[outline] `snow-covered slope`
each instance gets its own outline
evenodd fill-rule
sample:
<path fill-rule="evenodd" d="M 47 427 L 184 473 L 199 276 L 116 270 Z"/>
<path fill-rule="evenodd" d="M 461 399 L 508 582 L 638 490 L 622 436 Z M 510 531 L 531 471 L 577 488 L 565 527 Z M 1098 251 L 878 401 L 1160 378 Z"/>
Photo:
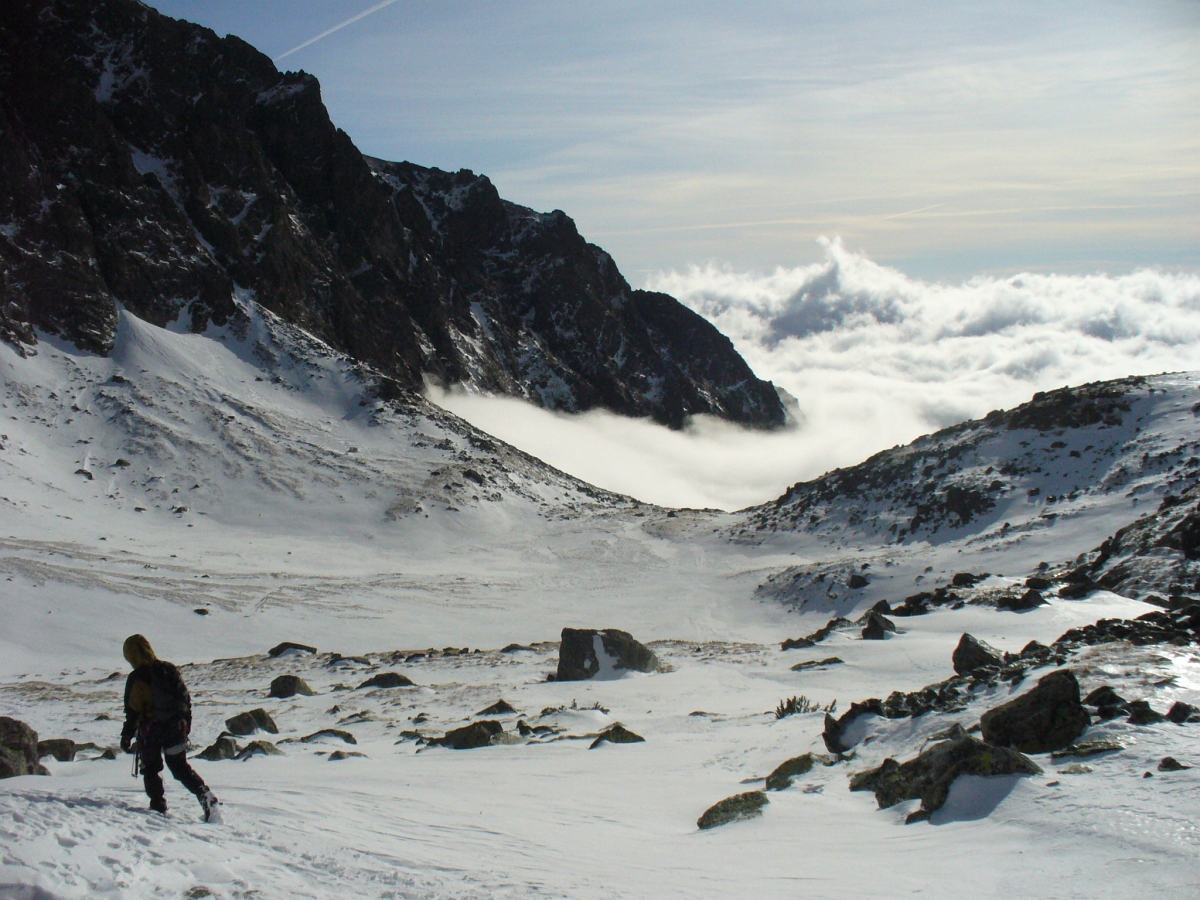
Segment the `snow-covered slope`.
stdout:
<path fill-rule="evenodd" d="M 1096 723 L 1086 736 L 1118 738 L 1126 749 L 1088 760 L 1089 773 L 1037 754 L 1040 778 L 960 779 L 933 822 L 904 826 L 912 801 L 880 812 L 870 794 L 848 792 L 847 776 L 894 756 L 905 760 L 951 723 L 966 725 L 1038 679 L 982 685 L 956 710 L 900 719 L 864 719 L 851 761 L 813 768 L 754 820 L 699 833 L 695 819 L 718 799 L 753 788 L 783 759 L 824 750 L 820 712 L 775 717 L 779 701 L 802 694 L 821 707 L 914 690 L 952 676 L 951 652 L 966 631 L 1009 653 L 1103 618 L 1140 616 L 1173 593 L 1103 579 L 1132 553 L 1155 573 L 1178 565 L 1190 544 L 1131 540 L 1093 567 L 1105 538 L 1149 515 L 1139 528 L 1176 536 L 1194 504 L 1196 376 L 1182 374 L 1108 386 L 1122 421 L 1026 428 L 1019 410 L 933 436 L 741 514 L 662 509 L 600 491 L 525 456 L 423 401 L 391 399 L 387 382 L 244 300 L 230 325 L 198 335 L 161 330 L 123 311 L 112 356 L 103 359 L 45 339 L 28 359 L 0 347 L 0 712 L 31 724 L 41 735 L 112 747 L 119 727 L 123 637 L 140 631 L 183 670 L 195 698 L 197 747 L 215 740 L 229 715 L 262 706 L 277 720 L 279 756 L 195 764 L 225 802 L 225 825 L 201 825 L 193 800 L 169 782 L 170 819 L 149 817 L 125 758 L 46 762 L 53 774 L 0 780 L 0 897 L 568 897 L 857 896 L 1194 896 L 1200 784 L 1193 771 L 1157 772 L 1164 755 L 1197 765 L 1197 725 Z M 1086 692 L 1105 683 L 1164 712 L 1174 700 L 1200 704 L 1200 666 L 1194 645 L 1114 643 L 1074 651 L 1068 662 Z M 664 671 L 586 682 L 551 682 L 561 627 L 620 627 L 653 644 Z M 876 604 L 943 588 L 958 598 L 896 621 L 903 633 L 875 642 L 844 626 L 813 648 L 781 651 L 778 644 Z M 502 696 L 516 708 L 498 745 L 460 752 L 417 742 L 465 723 Z M 988 510 L 912 524 L 908 495 L 933 503 L 984 478 L 1003 482 Z M 1041 570 L 1047 603 L 1020 614 L 995 607 Z M 317 695 L 279 700 L 266 696 L 272 677 L 301 674 Z M 588 748 L 595 733 L 618 720 L 647 741 Z M 403 671 L 415 688 L 356 689 L 371 673 Z M 265 650 L 286 639 L 317 646 L 318 654 L 269 658 Z M 350 732 L 356 744 L 332 736 L 301 741 L 325 727 Z M 1058 596 L 1081 566 L 1094 581 Z M 792 665 L 837 656 L 843 663 L 794 672 Z M 981 576 L 971 587 L 951 584 L 957 572 Z M 521 736 L 514 720 L 549 729 Z M 364 753 L 331 762 L 333 750 Z"/>

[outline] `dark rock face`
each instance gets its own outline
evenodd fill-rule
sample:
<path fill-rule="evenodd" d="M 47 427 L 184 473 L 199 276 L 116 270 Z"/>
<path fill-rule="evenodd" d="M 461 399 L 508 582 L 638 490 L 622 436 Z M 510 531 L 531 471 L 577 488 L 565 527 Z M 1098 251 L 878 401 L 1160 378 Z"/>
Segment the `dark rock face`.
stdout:
<path fill-rule="evenodd" d="M 1181 701 L 1177 701 L 1172 704 L 1165 717 L 1173 723 L 1181 725 L 1190 722 L 1196 722 L 1200 721 L 1200 709 Z"/>
<path fill-rule="evenodd" d="M 1146 700 L 1131 701 L 1126 706 L 1129 715 L 1128 722 L 1132 725 L 1141 726 L 1161 723 L 1168 720 L 1166 716 L 1154 710 Z"/>
<path fill-rule="evenodd" d="M 13 0 L 0 8 L 0 220 L 13 224 L 0 234 L 3 270 L 0 338 L 21 347 L 36 344 L 36 327 L 103 355 L 114 345 L 118 301 L 139 317 L 163 326 L 185 315 L 193 331 L 235 319 L 234 284 L 251 292 L 259 304 L 383 373 L 383 391 L 420 391 L 426 375 L 572 412 L 599 407 L 680 427 L 689 415 L 706 413 L 762 428 L 783 425 L 786 413 L 774 386 L 756 378 L 725 336 L 670 296 L 632 290 L 606 252 L 586 242 L 562 211 L 540 214 L 501 200 L 488 178 L 366 158 L 329 119 L 316 78 L 304 73 L 283 73 L 246 42 L 164 16 L 133 0 Z"/>
<path fill-rule="evenodd" d="M 1038 775 L 1043 771 L 1020 752 L 1004 747 L 992 746 L 965 733 L 959 725 L 954 735 L 925 749 L 919 756 L 902 764 L 889 757 L 879 768 L 858 774 L 851 781 L 851 790 L 870 790 L 874 792 L 880 809 L 888 808 L 906 800 L 921 799 L 921 809 L 927 814 L 936 811 L 945 803 L 954 780 L 961 775 L 993 776 L 998 775 Z"/>
<path fill-rule="evenodd" d="M 76 746 L 73 740 L 62 738 L 38 741 L 37 750 L 39 759 L 49 756 L 60 762 L 69 762 L 74 760 L 76 752 Z"/>
<path fill-rule="evenodd" d="M 4 778 L 30 774 L 45 775 L 50 774 L 39 762 L 38 735 L 30 726 L 13 718 L 0 716 L 0 778 Z"/>
<path fill-rule="evenodd" d="M 960 675 L 967 675 L 982 667 L 989 666 L 1001 667 L 1003 660 L 1002 654 L 993 647 L 969 634 L 963 633 L 952 657 L 954 671 Z"/>
<path fill-rule="evenodd" d="M 830 752 L 839 755 L 850 750 L 852 745 L 846 744 L 844 738 L 844 733 L 851 723 L 861 716 L 870 714 L 877 715 L 884 715 L 884 706 L 879 699 L 873 698 L 865 701 L 852 703 L 850 708 L 839 719 L 834 719 L 830 713 L 826 713 L 824 721 L 823 741 Z"/>
<path fill-rule="evenodd" d="M 776 767 L 767 778 L 765 784 L 765 790 L 783 790 L 790 787 L 792 778 L 805 774 L 813 768 L 815 761 L 815 756 L 811 753 L 807 753 L 788 760 Z"/>
<path fill-rule="evenodd" d="M 981 720 L 982 735 L 985 741 L 998 747 L 1012 747 L 1025 753 L 1043 753 L 1067 748 L 1084 730 L 1089 723 L 1089 717 L 1081 702 L 1078 683 L 1073 672 L 1065 669 L 1053 672 L 1043 677 L 1031 691 L 985 713 Z"/>
<path fill-rule="evenodd" d="M 237 758 L 241 752 L 241 748 L 233 736 L 227 734 L 219 736 L 214 743 L 197 754 L 197 758 L 209 761 L 217 761 Z"/>
<path fill-rule="evenodd" d="M 392 672 L 383 672 L 371 677 L 359 685 L 358 689 L 375 688 L 390 688 L 414 686 L 414 682 L 406 676 L 400 673 Z"/>
<path fill-rule="evenodd" d="M 761 791 L 754 791 L 731 796 L 710 807 L 697 821 L 697 825 L 700 830 L 706 830 L 736 821 L 760 816 L 763 808 L 770 802 L 765 793 Z"/>
<path fill-rule="evenodd" d="M 636 743 L 646 741 L 643 737 L 629 730 L 619 723 L 615 723 L 595 738 L 588 749 L 595 749 L 603 743 Z"/>
<path fill-rule="evenodd" d="M 563 628 L 561 637 L 559 662 L 555 677 L 555 681 L 574 681 L 591 679 L 602 669 L 601 662 L 597 657 L 596 642 L 598 637 L 612 669 L 652 672 L 657 668 L 658 661 L 653 652 L 626 632 L 616 629 L 603 630 Z"/>
<path fill-rule="evenodd" d="M 1169 756 L 1163 758 L 1157 766 L 1158 771 L 1167 772 L 1173 772 L 1189 770 L 1192 766 L 1184 765 L 1174 758 Z"/>
<path fill-rule="evenodd" d="M 853 589 L 860 589 L 869 585 L 869 580 L 864 576 L 858 573 L 853 573 L 848 578 L 846 583 L 848 588 Z"/>
<path fill-rule="evenodd" d="M 284 755 L 282 751 L 277 748 L 275 744 L 262 740 L 256 740 L 251 742 L 244 748 L 239 753 L 236 758 L 240 760 L 246 760 L 259 755 L 267 756 Z"/>
<path fill-rule="evenodd" d="M 491 743 L 492 737 L 503 732 L 503 727 L 500 722 L 492 720 L 483 720 L 460 728 L 449 731 L 441 738 L 431 740 L 429 744 L 448 747 L 454 749 L 471 749 L 487 746 Z"/>
<path fill-rule="evenodd" d="M 314 692 L 303 679 L 296 675 L 284 674 L 273 679 L 270 686 L 269 697 L 284 699 L 297 695 L 314 696 Z"/>
<path fill-rule="evenodd" d="M 227 731 L 231 734 L 239 736 L 246 736 L 261 730 L 271 734 L 278 734 L 278 728 L 269 714 L 262 707 L 250 711 L 241 713 L 226 720 L 225 724 Z"/>
<path fill-rule="evenodd" d="M 272 648 L 268 653 L 270 657 L 274 658 L 280 656 L 288 651 L 294 651 L 301 653 L 316 654 L 317 648 L 309 645 L 301 644 L 289 641 L 285 641 Z"/>

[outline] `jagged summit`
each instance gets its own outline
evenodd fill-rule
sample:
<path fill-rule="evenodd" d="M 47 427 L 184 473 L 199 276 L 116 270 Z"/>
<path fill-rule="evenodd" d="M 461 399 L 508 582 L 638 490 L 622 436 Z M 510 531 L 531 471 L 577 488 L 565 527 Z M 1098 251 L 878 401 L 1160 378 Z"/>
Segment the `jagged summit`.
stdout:
<path fill-rule="evenodd" d="M 316 78 L 302 72 L 280 73 L 268 58 L 241 40 L 162 15 L 133 0 L 18 0 L 0 7 L 0 292 L 0 338 L 17 345 L 33 346 L 37 328 L 104 355 L 113 349 L 119 303 L 145 321 L 162 326 L 184 317 L 195 332 L 228 321 L 239 288 L 267 309 L 395 380 L 400 390 L 419 391 L 425 378 L 519 396 L 553 409 L 579 411 L 599 407 L 680 427 L 688 416 L 704 412 L 758 428 L 783 425 L 786 412 L 771 383 L 757 379 L 725 337 L 670 297 L 632 290 L 606 252 L 584 240 L 564 212 L 540 214 L 504 201 L 485 177 L 366 158 L 329 119 Z"/>

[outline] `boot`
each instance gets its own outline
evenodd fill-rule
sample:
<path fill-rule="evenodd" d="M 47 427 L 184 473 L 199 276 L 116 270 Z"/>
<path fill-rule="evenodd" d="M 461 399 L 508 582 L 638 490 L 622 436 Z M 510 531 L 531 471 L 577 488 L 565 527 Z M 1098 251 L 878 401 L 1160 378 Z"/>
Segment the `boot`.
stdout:
<path fill-rule="evenodd" d="M 164 796 L 155 796 L 150 799 L 150 803 L 149 805 L 151 810 L 165 815 L 167 812 L 167 804 Z"/>
<path fill-rule="evenodd" d="M 219 821 L 219 800 L 211 790 L 206 787 L 199 797 L 200 804 L 204 813 L 204 819 L 206 822 Z"/>

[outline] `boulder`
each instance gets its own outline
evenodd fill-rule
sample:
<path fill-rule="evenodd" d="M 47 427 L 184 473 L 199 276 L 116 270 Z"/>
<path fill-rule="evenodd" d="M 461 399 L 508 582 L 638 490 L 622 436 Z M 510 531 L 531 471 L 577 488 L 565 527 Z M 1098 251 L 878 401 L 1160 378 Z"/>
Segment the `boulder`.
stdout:
<path fill-rule="evenodd" d="M 804 671 L 812 669 L 822 668 L 834 665 L 843 664 L 844 660 L 835 656 L 817 660 L 809 660 L 795 664 L 790 667 L 790 671 Z"/>
<path fill-rule="evenodd" d="M 770 773 L 766 779 L 765 790 L 783 790 L 790 787 L 792 778 L 805 774 L 813 768 L 815 761 L 815 756 L 811 753 L 807 753 L 800 756 L 787 760 Z"/>
<path fill-rule="evenodd" d="M 518 711 L 505 700 L 500 699 L 493 704 L 475 714 L 478 716 L 500 715 L 507 714 L 514 714 Z"/>
<path fill-rule="evenodd" d="M 706 810 L 696 823 L 699 829 L 706 830 L 736 821 L 761 815 L 763 807 L 769 803 L 769 799 L 763 791 L 752 791 L 728 797 Z"/>
<path fill-rule="evenodd" d="M 1067 758 L 1087 758 L 1101 753 L 1122 751 L 1125 747 L 1123 743 L 1111 739 L 1097 739 L 1074 744 L 1060 751 L 1053 752 L 1050 757 L 1055 761 Z"/>
<path fill-rule="evenodd" d="M 869 585 L 869 580 L 864 576 L 858 573 L 853 573 L 847 579 L 846 584 L 849 589 L 855 590 L 863 588 Z"/>
<path fill-rule="evenodd" d="M 75 742 L 70 739 L 60 738 L 43 740 L 38 742 L 37 749 L 39 759 L 51 756 L 59 762 L 69 762 L 74 760 L 76 751 Z"/>
<path fill-rule="evenodd" d="M 1099 707 L 1106 706 L 1121 706 L 1125 705 L 1127 701 L 1118 694 L 1115 689 L 1108 685 L 1104 685 L 1089 693 L 1082 701 L 1087 705 Z"/>
<path fill-rule="evenodd" d="M 891 634 L 897 633 L 897 629 L 893 621 L 872 609 L 867 615 L 865 626 L 862 630 L 862 639 L 867 640 L 884 640 Z"/>
<path fill-rule="evenodd" d="M 494 720 L 483 720 L 460 728 L 449 731 L 441 738 L 430 740 L 429 744 L 443 746 L 458 750 L 475 748 L 487 746 L 491 743 L 493 736 L 501 734 L 503 730 L 502 724 Z"/>
<path fill-rule="evenodd" d="M 38 739 L 37 732 L 26 724 L 10 717 L 0 716 L 0 778 L 34 774 L 39 775 L 47 775 L 49 771 L 39 764 Z"/>
<path fill-rule="evenodd" d="M 1087 728 L 1090 718 L 1080 701 L 1079 686 L 1075 675 L 1070 669 L 1060 669 L 1043 677 L 1032 690 L 985 713 L 981 719 L 983 741 L 998 747 L 1012 747 L 1024 753 L 1044 753 L 1067 748 Z"/>
<path fill-rule="evenodd" d="M 1003 663 L 1003 657 L 1000 651 L 967 633 L 963 633 L 952 657 L 954 671 L 960 675 L 966 675 L 980 668 L 987 666 L 1000 667 Z"/>
<path fill-rule="evenodd" d="M 351 751 L 335 750 L 327 757 L 328 761 L 339 761 L 354 757 L 359 758 L 365 758 L 366 754 L 356 751 Z"/>
<path fill-rule="evenodd" d="M 414 682 L 406 676 L 400 673 L 394 672 L 383 672 L 371 677 L 359 685 L 357 689 L 376 688 L 390 689 L 390 688 L 414 686 Z"/>
<path fill-rule="evenodd" d="M 1154 710 L 1146 699 L 1129 702 L 1125 707 L 1129 714 L 1128 724 L 1142 726 L 1161 723 L 1168 720 L 1166 716 Z"/>
<path fill-rule="evenodd" d="M 1157 766 L 1158 771 L 1168 772 L 1183 771 L 1190 769 L 1192 766 L 1184 765 L 1174 758 L 1169 756 L 1163 758 Z"/>
<path fill-rule="evenodd" d="M 973 587 L 982 576 L 978 577 L 974 574 L 969 572 L 959 572 L 952 577 L 951 584 L 955 587 L 964 587 L 969 588 Z"/>
<path fill-rule="evenodd" d="M 615 723 L 597 736 L 588 749 L 594 749 L 604 742 L 617 743 L 634 743 L 646 741 L 643 737 L 629 730 L 619 723 Z"/>
<path fill-rule="evenodd" d="M 624 631 L 613 629 L 602 630 L 563 628 L 561 636 L 559 663 L 554 681 L 574 681 L 590 679 L 601 671 L 624 670 L 651 672 L 656 670 L 658 661 L 653 652 Z"/>
<path fill-rule="evenodd" d="M 296 655 L 302 653 L 313 654 L 317 654 L 317 648 L 309 645 L 300 644 L 294 642 L 286 641 L 277 645 L 268 651 L 270 657 L 278 657 L 290 651 L 294 651 L 289 655 Z"/>
<path fill-rule="evenodd" d="M 221 734 L 214 743 L 197 754 L 195 757 L 209 761 L 227 760 L 237 758 L 242 751 L 234 737 L 228 734 Z"/>
<path fill-rule="evenodd" d="M 353 734 L 347 731 L 333 728 L 326 728 L 300 738 L 300 742 L 309 743 L 327 737 L 338 739 L 348 744 L 356 745 L 357 741 Z"/>
<path fill-rule="evenodd" d="M 857 774 L 851 779 L 851 791 L 870 790 L 874 792 L 880 809 L 885 809 L 907 800 L 920 799 L 923 815 L 910 817 L 910 821 L 926 818 L 945 803 L 954 780 L 961 775 L 989 776 L 1004 775 L 1037 775 L 1043 773 L 1039 767 L 1017 750 L 991 745 L 966 733 L 959 725 L 951 736 L 926 748 L 916 758 L 900 764 L 893 758 L 887 758 L 879 768 Z"/>
<path fill-rule="evenodd" d="M 309 687 L 303 679 L 296 675 L 286 674 L 277 677 L 271 682 L 269 696 L 274 698 L 285 699 L 297 695 L 314 696 L 315 692 Z"/>
<path fill-rule="evenodd" d="M 1012 595 L 1003 595 L 997 601 L 997 609 L 1003 610 L 1020 611 L 1029 610 L 1045 604 L 1046 602 L 1042 594 L 1038 590 L 1030 589 L 1020 596 Z"/>
<path fill-rule="evenodd" d="M 815 646 L 814 640 L 803 638 L 791 638 L 784 640 L 781 644 L 781 651 L 787 651 L 793 649 L 803 649 Z"/>
<path fill-rule="evenodd" d="M 1175 701 L 1166 714 L 1167 719 L 1172 722 L 1180 725 L 1190 722 L 1200 721 L 1200 709 L 1181 701 Z"/>
<path fill-rule="evenodd" d="M 240 752 L 236 758 L 244 761 L 258 755 L 285 755 L 274 744 L 263 740 L 256 740 L 251 742 Z"/>
<path fill-rule="evenodd" d="M 835 720 L 831 714 L 826 713 L 824 723 L 823 740 L 828 750 L 835 755 L 840 755 L 850 750 L 852 745 L 846 745 L 844 738 L 844 732 L 859 717 L 870 714 L 883 716 L 884 710 L 882 701 L 877 698 L 872 698 L 864 701 L 852 703 L 850 708 L 840 717 Z"/>
<path fill-rule="evenodd" d="M 243 736 L 250 735 L 260 730 L 273 734 L 278 734 L 278 728 L 269 714 L 262 707 L 250 711 L 241 713 L 225 721 L 226 730 L 232 735 Z"/>

